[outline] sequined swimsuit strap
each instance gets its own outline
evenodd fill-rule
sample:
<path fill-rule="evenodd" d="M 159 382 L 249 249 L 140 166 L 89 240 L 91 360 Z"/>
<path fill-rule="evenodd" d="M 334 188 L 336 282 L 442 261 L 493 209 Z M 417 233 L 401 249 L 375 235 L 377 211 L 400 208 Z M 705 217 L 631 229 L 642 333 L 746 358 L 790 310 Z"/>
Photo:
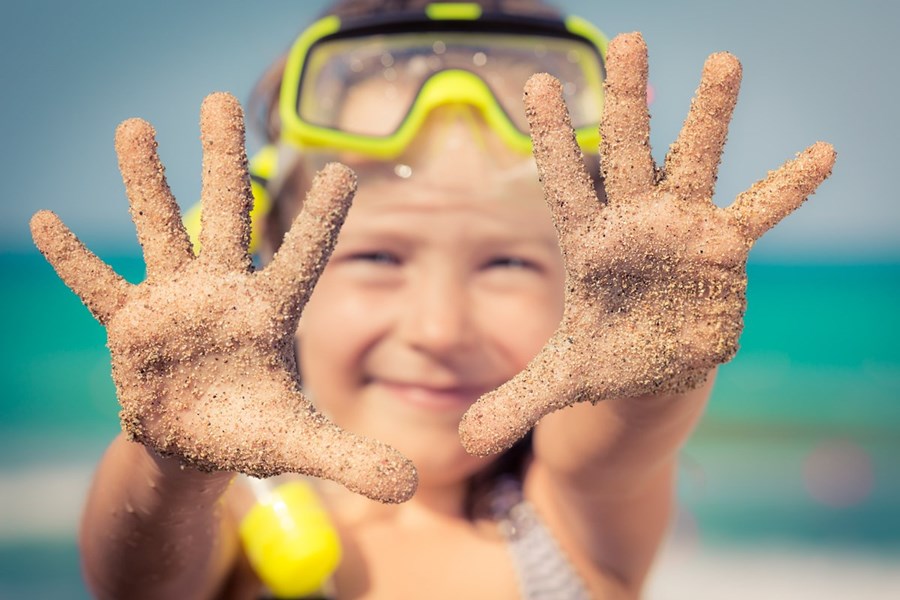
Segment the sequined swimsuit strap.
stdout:
<path fill-rule="evenodd" d="M 590 596 L 586 586 L 563 552 L 558 543 L 531 504 L 523 497 L 520 482 L 512 479 L 503 479 L 494 489 L 492 500 L 492 510 L 508 543 L 523 600 L 589 600 Z"/>

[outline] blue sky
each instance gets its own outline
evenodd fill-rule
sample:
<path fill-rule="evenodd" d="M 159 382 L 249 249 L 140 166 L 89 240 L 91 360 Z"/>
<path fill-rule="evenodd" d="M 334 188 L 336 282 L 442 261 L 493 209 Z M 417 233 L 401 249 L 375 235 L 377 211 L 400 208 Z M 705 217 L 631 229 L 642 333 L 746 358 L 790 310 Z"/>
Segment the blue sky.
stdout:
<path fill-rule="evenodd" d="M 137 252 L 112 143 L 115 126 L 126 117 L 141 116 L 155 125 L 170 184 L 183 207 L 199 196 L 200 155 L 197 122 L 200 101 L 211 90 L 229 90 L 245 101 L 257 76 L 326 3 L 320 0 L 247 3 L 234 0 L 144 3 L 89 0 L 76 3 L 19 0 L 4 7 L 6 31 L 0 42 L 3 100 L 0 122 L 3 182 L 0 251 L 31 250 L 26 221 L 39 208 L 55 209 L 86 243 L 102 252 Z M 659 160 L 681 126 L 705 56 L 718 50 L 730 50 L 744 62 L 744 82 L 719 179 L 716 201 L 721 205 L 801 149 L 819 139 L 833 142 L 839 153 L 834 175 L 811 201 L 761 242 L 752 256 L 765 261 L 836 261 L 897 260 L 900 256 L 900 210 L 891 177 L 900 124 L 893 108 L 899 93 L 895 52 L 887 48 L 900 21 L 900 9 L 895 2 L 870 0 L 854 3 L 821 0 L 732 2 L 691 0 L 680 2 L 557 2 L 565 9 L 583 15 L 609 33 L 642 30 L 650 49 L 650 77 L 657 96 L 651 109 L 654 151 Z"/>

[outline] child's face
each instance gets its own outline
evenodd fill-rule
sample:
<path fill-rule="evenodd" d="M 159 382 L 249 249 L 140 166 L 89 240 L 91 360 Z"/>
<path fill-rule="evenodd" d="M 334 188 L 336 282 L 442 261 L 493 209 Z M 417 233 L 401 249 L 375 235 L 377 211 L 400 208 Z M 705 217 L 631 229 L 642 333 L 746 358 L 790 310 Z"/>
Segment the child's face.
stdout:
<path fill-rule="evenodd" d="M 460 110 L 436 111 L 413 147 L 398 162 L 410 167 L 412 175 L 406 180 L 380 165 L 356 163 L 342 156 L 359 174 L 359 189 L 335 250 L 304 311 L 298 334 L 299 360 L 305 388 L 319 408 L 345 429 L 392 444 L 416 463 L 423 484 L 459 482 L 492 460 L 468 456 L 459 443 L 457 429 L 462 414 L 478 397 L 516 375 L 548 340 L 562 316 L 564 273 L 556 236 L 531 157 L 515 157 L 483 141 L 492 134 Z"/>

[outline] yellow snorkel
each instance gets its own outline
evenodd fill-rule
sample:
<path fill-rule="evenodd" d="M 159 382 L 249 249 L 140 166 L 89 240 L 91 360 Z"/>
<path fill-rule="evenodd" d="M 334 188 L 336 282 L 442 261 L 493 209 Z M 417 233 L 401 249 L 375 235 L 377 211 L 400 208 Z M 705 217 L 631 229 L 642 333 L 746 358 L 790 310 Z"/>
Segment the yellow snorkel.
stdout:
<path fill-rule="evenodd" d="M 342 554 L 339 536 L 327 513 L 310 484 L 301 479 L 278 483 L 246 477 L 247 482 L 257 497 L 257 501 L 240 523 L 239 533 L 248 559 L 258 576 L 276 598 L 299 598 L 322 590 L 339 564 Z"/>

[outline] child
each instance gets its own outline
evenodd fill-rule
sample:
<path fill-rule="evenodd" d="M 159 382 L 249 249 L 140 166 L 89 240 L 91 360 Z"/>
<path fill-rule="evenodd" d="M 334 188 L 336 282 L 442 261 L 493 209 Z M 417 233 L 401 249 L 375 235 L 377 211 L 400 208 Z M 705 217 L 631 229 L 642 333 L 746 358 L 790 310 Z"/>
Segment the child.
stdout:
<path fill-rule="evenodd" d="M 82 247 L 53 215 L 39 212 L 31 223 L 37 245 L 107 329 L 124 430 L 99 464 L 80 537 L 86 579 L 98 597 L 253 598 L 263 592 L 237 532 L 255 498 L 236 471 L 263 477 L 292 471 L 323 477 L 315 486 L 339 534 L 344 554 L 328 585 L 336 598 L 637 598 L 670 519 L 677 450 L 692 432 L 710 392 L 715 367 L 735 353 L 744 305 L 744 264 L 752 242 L 802 202 L 829 173 L 835 154 L 818 143 L 740 196 L 729 209 L 718 209 L 709 201 L 740 77 L 740 65 L 728 54 L 710 56 L 684 129 L 658 171 L 647 145 L 646 50 L 638 34 L 619 36 L 609 46 L 578 20 L 561 20 L 540 3 L 342 2 L 304 33 L 276 72 L 267 123 L 273 145 L 259 162 L 255 219 L 266 269 L 253 273 L 248 253 L 250 204 L 239 107 L 223 93 L 206 99 L 200 116 L 204 149 L 203 220 L 196 259 L 162 175 L 150 126 L 135 119 L 117 130 L 117 152 L 147 264 L 147 280 L 138 287 L 125 283 Z M 578 148 L 593 152 L 606 73 L 600 170 L 586 168 Z M 524 88 L 536 166 L 528 154 L 527 126 L 515 102 L 528 75 L 542 71 L 555 75 L 533 77 Z"/>

